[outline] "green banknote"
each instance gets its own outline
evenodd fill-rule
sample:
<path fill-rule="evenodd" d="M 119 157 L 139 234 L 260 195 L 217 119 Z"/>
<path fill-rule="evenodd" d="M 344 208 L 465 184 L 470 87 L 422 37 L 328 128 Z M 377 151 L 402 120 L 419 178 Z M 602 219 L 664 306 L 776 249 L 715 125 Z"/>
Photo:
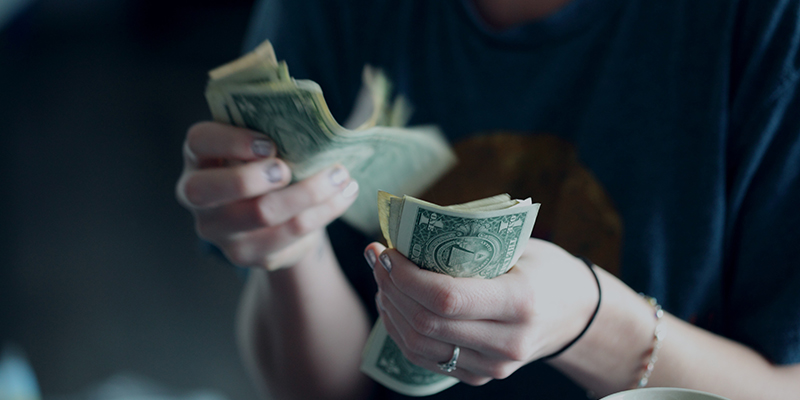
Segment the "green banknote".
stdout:
<path fill-rule="evenodd" d="M 421 268 L 451 276 L 490 279 L 505 273 L 514 265 L 521 255 L 533 228 L 539 207 L 528 199 L 520 201 L 503 195 L 455 206 L 443 207 L 407 196 L 401 198 L 384 193 L 379 193 L 379 216 L 382 231 L 389 244 Z M 373 328 L 362 356 L 362 371 L 383 385 L 403 394 L 413 396 L 423 396 L 437 393 L 457 383 L 455 378 L 435 373 L 413 364 L 404 357 L 396 343 L 388 335 L 383 323 L 380 319 Z"/>
<path fill-rule="evenodd" d="M 211 71 L 206 96 L 214 120 L 248 128 L 265 134 L 275 142 L 280 156 L 291 168 L 293 181 L 302 180 L 336 163 L 344 165 L 360 186 L 359 197 L 343 216 L 344 220 L 368 235 L 378 231 L 377 193 L 379 189 L 400 193 L 418 194 L 426 189 L 454 165 L 455 157 L 444 137 L 436 127 L 424 126 L 409 128 L 377 125 L 384 122 L 407 121 L 408 108 L 402 100 L 390 102 L 387 97 L 390 92 L 388 80 L 380 72 L 370 69 L 364 70 L 365 86 L 370 94 L 372 113 L 354 130 L 346 129 L 338 124 L 330 113 L 320 88 L 314 81 L 291 79 L 286 64 L 277 62 L 269 42 L 265 42 L 259 48 L 237 60 Z"/>

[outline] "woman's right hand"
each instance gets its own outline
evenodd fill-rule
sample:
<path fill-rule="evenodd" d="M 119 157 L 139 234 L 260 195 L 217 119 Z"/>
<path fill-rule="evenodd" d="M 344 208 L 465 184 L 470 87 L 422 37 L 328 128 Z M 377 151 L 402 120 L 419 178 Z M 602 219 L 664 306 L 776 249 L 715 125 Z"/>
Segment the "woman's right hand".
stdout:
<path fill-rule="evenodd" d="M 176 195 L 180 203 L 194 214 L 198 236 L 217 245 L 234 264 L 241 266 L 260 267 L 272 270 L 295 265 L 311 254 L 320 245 L 326 225 L 344 213 L 357 197 L 358 186 L 343 166 L 335 165 L 290 186 L 291 171 L 285 162 L 276 157 L 276 147 L 266 136 L 254 131 L 213 122 L 202 122 L 189 128 L 183 148 L 184 168 L 176 187 Z"/>

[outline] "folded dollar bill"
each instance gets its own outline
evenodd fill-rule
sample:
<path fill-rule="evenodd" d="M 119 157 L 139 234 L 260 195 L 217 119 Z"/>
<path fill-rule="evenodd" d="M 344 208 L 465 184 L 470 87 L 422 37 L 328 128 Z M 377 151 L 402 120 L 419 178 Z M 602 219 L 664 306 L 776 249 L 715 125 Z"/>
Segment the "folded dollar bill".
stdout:
<path fill-rule="evenodd" d="M 394 248 L 421 268 L 456 277 L 471 277 L 489 279 L 506 273 L 519 259 L 531 234 L 540 204 L 532 203 L 530 199 L 515 200 L 504 194 L 463 204 L 444 207 L 407 196 L 401 198 L 381 191 L 378 196 L 379 219 L 382 233 L 390 248 Z M 396 344 L 388 335 L 383 322 L 379 319 L 374 326 L 363 352 L 361 370 L 376 381 L 393 390 L 409 396 L 424 396 L 437 393 L 457 383 L 455 378 L 435 373 L 413 364 L 404 357 Z"/>
<path fill-rule="evenodd" d="M 372 100 L 372 113 L 354 130 L 346 129 L 338 124 L 330 113 L 319 85 L 309 80 L 296 80 L 291 77 L 285 62 L 278 62 L 270 42 L 266 41 L 254 50 L 236 60 L 210 71 L 206 97 L 213 116 L 216 121 L 249 128 L 269 136 L 276 144 L 279 155 L 291 168 L 294 181 L 302 180 L 336 163 L 344 165 L 360 186 L 360 194 L 357 200 L 343 216 L 344 220 L 368 235 L 377 233 L 379 226 L 377 218 L 377 191 L 381 189 L 399 193 L 420 194 L 454 165 L 455 156 L 441 132 L 434 126 L 413 127 L 385 126 L 380 124 L 401 124 L 408 120 L 409 107 L 401 98 L 390 102 L 391 85 L 380 71 L 368 68 L 364 72 L 364 84 Z"/>

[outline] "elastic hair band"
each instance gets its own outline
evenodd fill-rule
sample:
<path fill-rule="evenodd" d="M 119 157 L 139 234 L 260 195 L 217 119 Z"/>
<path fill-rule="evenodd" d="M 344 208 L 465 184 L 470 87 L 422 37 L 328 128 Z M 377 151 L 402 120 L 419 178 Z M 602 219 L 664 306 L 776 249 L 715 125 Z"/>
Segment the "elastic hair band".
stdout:
<path fill-rule="evenodd" d="M 600 306 L 602 297 L 602 293 L 599 279 L 593 267 L 593 263 L 584 257 L 577 257 L 584 262 L 592 273 L 596 282 L 598 290 L 598 298 L 597 305 L 592 315 L 584 329 L 571 341 L 559 350 L 554 353 L 544 357 L 540 360 L 548 360 L 559 356 L 577 342 L 587 331 L 593 322 L 598 313 Z"/>

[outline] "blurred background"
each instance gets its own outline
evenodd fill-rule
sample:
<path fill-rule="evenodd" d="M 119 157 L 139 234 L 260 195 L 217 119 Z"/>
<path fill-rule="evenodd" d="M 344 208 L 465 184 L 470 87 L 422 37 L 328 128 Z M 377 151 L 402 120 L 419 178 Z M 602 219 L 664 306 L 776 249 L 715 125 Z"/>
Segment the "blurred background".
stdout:
<path fill-rule="evenodd" d="M 240 363 L 234 340 L 234 317 L 242 280 L 233 268 L 201 250 L 190 215 L 175 202 L 173 189 L 181 168 L 181 142 L 190 123 L 210 117 L 203 94 L 207 70 L 239 56 L 252 1 L 246 0 L 0 0 L 0 227 L 2 234 L 0 257 L 0 348 L 12 343 L 26 355 L 44 398 L 87 398 L 91 389 L 122 375 L 181 394 L 202 390 L 212 398 L 253 399 L 257 397 Z"/>

